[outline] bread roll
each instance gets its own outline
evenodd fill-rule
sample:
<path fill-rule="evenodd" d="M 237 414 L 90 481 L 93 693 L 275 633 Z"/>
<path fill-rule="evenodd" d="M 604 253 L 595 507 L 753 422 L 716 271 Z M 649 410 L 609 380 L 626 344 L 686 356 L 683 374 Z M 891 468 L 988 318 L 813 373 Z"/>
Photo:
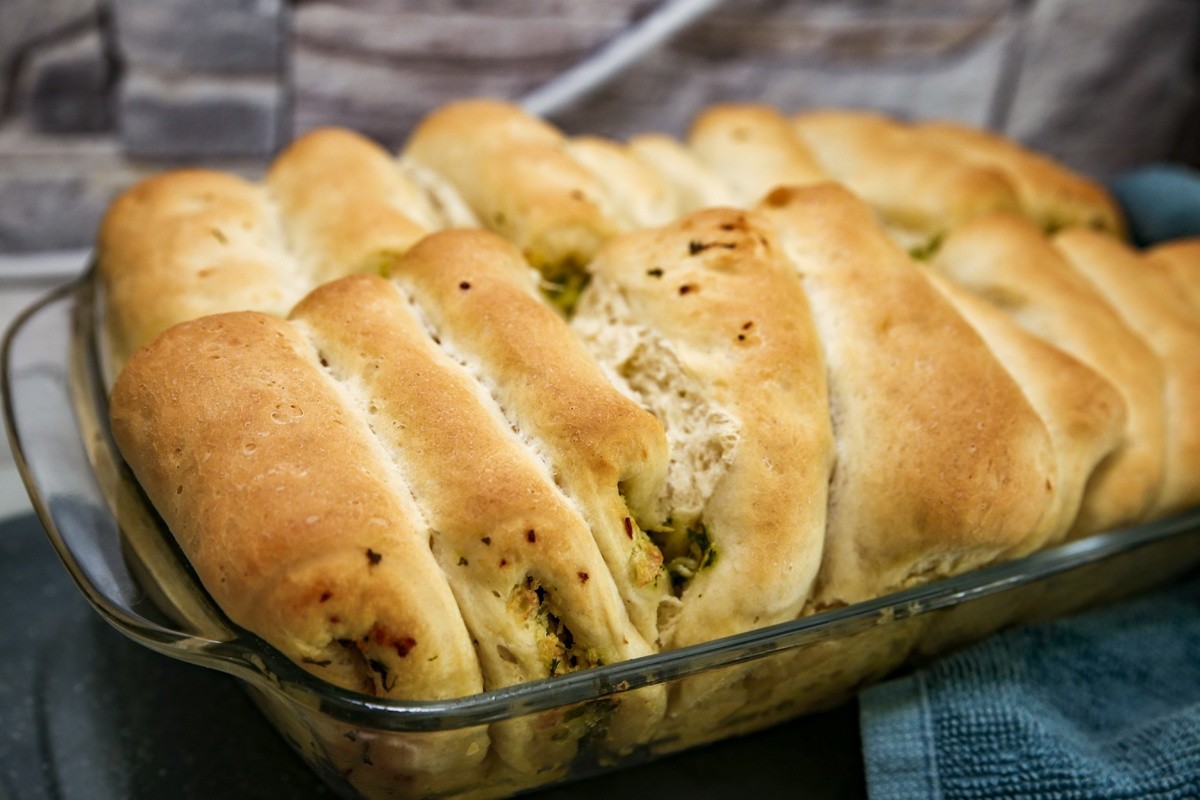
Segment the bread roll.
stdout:
<path fill-rule="evenodd" d="M 1071 228 L 1054 236 L 1054 245 L 1111 305 L 1128 325 L 1138 331 L 1165 367 L 1166 450 L 1161 488 L 1151 512 L 1155 517 L 1178 512 L 1200 502 L 1200 323 L 1168 277 L 1149 267 L 1140 255 L 1112 236 L 1084 228 Z"/>
<path fill-rule="evenodd" d="M 920 268 L 876 226 L 866 205 L 838 185 L 824 184 L 810 188 L 777 188 L 759 207 L 777 227 L 786 254 L 802 277 L 827 360 L 837 464 L 831 485 L 824 560 L 811 603 L 816 609 L 847 604 L 996 561 L 1012 553 L 1026 551 L 1052 509 L 1055 457 L 1046 428 L 1019 388 L 982 339 L 933 286 Z"/>
<path fill-rule="evenodd" d="M 936 273 L 930 271 L 929 278 L 980 335 L 1017 383 L 1045 425 L 1054 450 L 1056 467 L 1051 513 L 1047 514 L 1041 527 L 1025 545 L 1031 550 L 1059 542 L 1072 530 L 1078 517 L 1086 487 L 1097 466 L 1121 445 L 1125 431 L 1127 412 L 1122 395 L 1111 383 L 1070 355 L 1020 328 L 1014 320 L 999 309 Z"/>
<path fill-rule="evenodd" d="M 1154 509 L 1161 486 L 1166 443 L 1163 364 L 1142 338 L 1127 325 L 1100 293 L 1061 256 L 1034 223 L 1012 215 L 994 215 L 980 218 L 951 233 L 931 263 L 936 270 L 1008 313 L 1020 326 L 1073 356 L 1110 382 L 1121 394 L 1127 410 L 1127 425 L 1122 445 L 1102 463 L 1088 486 L 1074 532 L 1076 536 L 1140 522 Z"/>
<path fill-rule="evenodd" d="M 864 198 L 899 244 L 917 255 L 931 251 L 948 231 L 981 214 L 993 211 L 1018 211 L 1019 205 L 1015 189 L 999 170 L 965 161 L 885 115 L 864 111 L 822 110 L 803 113 L 791 118 L 792 129 L 813 154 L 823 171 Z"/>
<path fill-rule="evenodd" d="M 752 206 L 777 185 L 806 185 L 826 180 L 826 175 L 808 148 L 797 139 L 785 117 L 770 107 L 750 104 L 710 106 L 693 121 L 687 140 L 688 144 L 710 170 L 716 174 L 732 191 L 735 204 L 744 207 Z"/>
<path fill-rule="evenodd" d="M 394 158 L 377 144 L 345 129 L 326 128 L 313 131 L 297 139 L 274 161 L 264 183 L 279 206 L 281 231 L 312 286 L 358 272 L 380 273 L 387 262 L 402 254 L 426 233 L 444 226 L 424 192 L 403 174 Z"/>
<path fill-rule="evenodd" d="M 969 162 L 999 170 L 1010 180 L 1018 194 L 1024 213 L 1049 232 L 1073 226 L 1084 226 L 1106 231 L 1117 236 L 1125 236 L 1125 223 L 1119 206 L 1101 185 L 1068 169 L 1052 160 L 1029 150 L 1012 140 L 996 134 L 952 121 L 932 121 L 916 124 L 915 131 L 921 139 L 947 148 Z"/>
<path fill-rule="evenodd" d="M 1174 290 L 1190 307 L 1195 315 L 1200 318 L 1200 236 L 1160 244 L 1147 251 L 1149 267 L 1169 275 Z"/>
<path fill-rule="evenodd" d="M 484 226 L 512 241 L 549 282 L 570 293 L 577 291 L 584 269 L 600 245 L 620 230 L 600 179 L 568 155 L 565 137 L 553 127 L 510 104 L 486 99 L 449 103 L 422 120 L 405 146 L 402 159 L 443 177 L 457 189 Z"/>
<path fill-rule="evenodd" d="M 732 188 L 713 171 L 708 168 L 692 150 L 674 138 L 660 134 L 643 134 L 629 139 L 628 146 L 633 156 L 658 173 L 674 190 L 677 204 L 683 214 L 707 208 L 733 206 L 737 204 Z"/>
<path fill-rule="evenodd" d="M 278 222 L 276 210 L 261 187 L 230 174 L 206 170 L 179 170 L 144 180 L 121 194 L 108 209 L 98 231 L 96 265 L 107 296 L 107 326 L 115 372 L 134 351 L 176 323 L 210 314 L 251 309 L 282 315 L 308 290 L 294 260 L 281 247 L 276 233 Z"/>
<path fill-rule="evenodd" d="M 659 606 L 670 594 L 660 552 L 643 531 L 659 527 L 665 516 L 657 501 L 663 493 L 669 454 L 666 436 L 659 422 L 615 389 L 564 321 L 538 297 L 530 269 L 513 246 L 486 232 L 452 232 L 429 237 L 393 266 L 391 276 L 419 305 L 426 325 L 449 351 L 463 362 L 503 408 L 507 419 L 531 447 L 587 522 L 639 633 L 649 643 L 657 642 Z"/>
<path fill-rule="evenodd" d="M 670 521 L 659 536 L 669 557 L 676 556 L 681 606 L 662 645 L 674 648 L 794 618 L 803 606 L 820 562 L 832 450 L 823 360 L 801 285 L 785 262 L 770 227 L 746 212 L 718 208 L 688 216 L 667 227 L 622 237 L 603 249 L 592 266 L 594 276 L 573 319 L 573 327 L 632 393 L 666 425 L 673 452 L 666 500 Z"/>
<path fill-rule="evenodd" d="M 565 149 L 575 161 L 590 170 L 601 182 L 620 227 L 624 230 L 634 230 L 667 224 L 685 212 L 675 188 L 659 171 L 636 157 L 630 148 L 618 142 L 594 136 L 582 136 L 569 139 Z"/>

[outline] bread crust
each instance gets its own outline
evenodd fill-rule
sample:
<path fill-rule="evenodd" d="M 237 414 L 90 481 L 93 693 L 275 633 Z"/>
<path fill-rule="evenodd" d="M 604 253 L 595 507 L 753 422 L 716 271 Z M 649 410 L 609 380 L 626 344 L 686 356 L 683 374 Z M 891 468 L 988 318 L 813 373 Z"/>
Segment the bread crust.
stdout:
<path fill-rule="evenodd" d="M 660 174 L 673 188 L 680 213 L 688 213 L 706 208 L 736 206 L 733 190 L 700 160 L 698 156 L 685 145 L 674 138 L 661 134 L 644 134 L 631 138 L 628 142 L 629 149 L 635 158 Z"/>
<path fill-rule="evenodd" d="M 976 219 L 949 235 L 931 265 L 954 281 L 1002 309 L 1025 329 L 1067 352 L 1108 380 L 1121 393 L 1127 409 L 1127 427 L 1122 445 L 1099 468 L 1087 488 L 1074 536 L 1141 522 L 1154 506 L 1161 487 L 1166 442 L 1163 364 L 1144 340 L 1128 326 L 1095 287 L 1068 264 L 1034 223 L 1020 217 L 999 214 Z"/>
<path fill-rule="evenodd" d="M 339 128 L 320 128 L 298 138 L 275 159 L 265 179 L 266 188 L 279 206 L 283 233 L 312 286 L 350 274 L 362 272 L 382 273 L 386 263 L 403 253 L 428 231 L 443 227 L 439 218 L 422 191 L 404 176 L 394 158 L 380 146 L 354 132 Z"/>
<path fill-rule="evenodd" d="M 837 464 L 831 487 L 825 556 L 814 597 L 814 607 L 852 603 L 915 583 L 974 568 L 1026 548 L 1051 507 L 1054 458 L 1046 428 L 1019 388 L 980 337 L 936 290 L 919 268 L 874 224 L 870 210 L 847 190 L 833 183 L 811 187 L 776 189 L 759 206 L 778 228 L 786 252 L 803 279 L 827 358 Z"/>
<path fill-rule="evenodd" d="M 455 186 L 486 228 L 513 242 L 549 281 L 562 282 L 582 270 L 603 242 L 620 232 L 602 184 L 591 172 L 572 160 L 565 147 L 565 137 L 548 123 L 527 114 L 515 105 L 491 100 L 470 100 L 445 105 L 421 121 L 406 145 L 403 158 L 443 176 Z"/>
<path fill-rule="evenodd" d="M 478 661 L 455 601 L 428 547 L 428 525 L 399 489 L 397 477 L 373 435 L 319 365 L 313 347 L 289 323 L 263 314 L 240 312 L 203 318 L 174 327 L 132 358 L 114 387 L 111 400 L 113 434 L 125 458 L 182 547 L 208 591 L 234 622 L 257 634 L 314 674 L 348 688 L 390 697 L 417 699 L 450 698 L 482 690 Z M 370 660 L 384 667 L 368 669 Z"/>
<path fill-rule="evenodd" d="M 471 364 L 524 435 L 530 437 L 564 491 L 578 505 L 593 534 L 636 627 L 649 644 L 658 640 L 658 606 L 668 594 L 669 582 L 661 569 L 661 556 L 643 531 L 661 524 L 654 501 L 662 493 L 669 453 L 665 433 L 656 418 L 619 393 L 565 322 L 538 297 L 532 273 L 514 246 L 484 231 L 454 231 L 430 236 L 392 267 L 391 278 L 421 305 L 427 324 L 443 342 Z"/>
<path fill-rule="evenodd" d="M 782 258 L 769 226 L 747 212 L 715 208 L 690 215 L 669 226 L 620 238 L 605 248 L 593 264 L 594 279 L 581 302 L 580 314 L 599 313 L 598 300 L 607 293 L 621 296 L 635 320 L 661 334 L 676 350 L 683 370 L 696 377 L 705 391 L 738 422 L 737 442 L 732 457 L 701 516 L 715 553 L 713 564 L 701 567 L 681 594 L 682 605 L 667 646 L 677 647 L 794 618 L 803 607 L 820 561 L 825 524 L 826 492 L 833 457 L 822 355 L 800 283 Z"/>
<path fill-rule="evenodd" d="M 566 149 L 571 158 L 592 172 L 602 184 L 619 226 L 625 231 L 664 225 L 672 221 L 685 211 L 679 201 L 676 189 L 660 172 L 635 156 L 631 148 L 619 142 L 596 136 L 578 136 L 567 140 Z"/>
<path fill-rule="evenodd" d="M 1073 226 L 1084 226 L 1106 231 L 1121 237 L 1126 235 L 1125 221 L 1117 203 L 1101 185 L 1046 157 L 1030 151 L 1011 139 L 955 122 L 942 120 L 916 124 L 915 131 L 923 139 L 954 151 L 967 161 L 1000 170 L 1011 181 L 1019 196 L 1024 211 L 1044 229 L 1051 232 Z"/>
<path fill-rule="evenodd" d="M 724 104 L 709 107 L 694 120 L 686 142 L 705 164 L 732 190 L 735 204 L 750 208 L 777 185 L 806 185 L 826 180 L 826 175 L 810 151 L 794 134 L 786 118 L 776 110 L 767 106 L 751 104 Z"/>
<path fill-rule="evenodd" d="M 929 249 L 948 231 L 979 214 L 995 211 L 1018 211 L 1019 205 L 1015 189 L 1002 173 L 991 167 L 974 165 L 894 120 L 873 112 L 825 109 L 798 114 L 791 118 L 792 129 L 811 151 L 823 170 L 831 177 L 845 184 L 869 204 L 892 234 L 907 249 Z"/>
<path fill-rule="evenodd" d="M 1145 258 L 1111 235 L 1083 228 L 1071 228 L 1054 236 L 1054 245 L 1118 312 L 1127 324 L 1138 332 L 1161 361 L 1165 370 L 1166 449 L 1161 489 L 1151 513 L 1156 516 L 1182 511 L 1200 501 L 1200 324 L 1185 301 L 1175 292 L 1173 283 L 1166 276 L 1147 266 Z"/>
<path fill-rule="evenodd" d="M 1002 311 L 931 270 L 928 275 L 938 289 L 976 330 L 1015 380 L 1044 423 L 1054 448 L 1056 467 L 1051 511 L 1044 518 L 1042 525 L 1022 549 L 1032 550 L 1060 542 L 1074 527 L 1088 482 L 1097 466 L 1120 446 L 1124 435 L 1127 413 L 1124 401 L 1116 387 L 1075 358 L 1024 330 Z"/>
<path fill-rule="evenodd" d="M 274 237 L 275 213 L 261 187 L 227 173 L 189 168 L 166 173 L 140 181 L 115 199 L 100 224 L 97 241 L 97 269 L 107 295 L 107 328 L 117 369 L 133 352 L 176 323 L 201 316 L 235 310 L 254 309 L 282 315 L 302 296 L 305 288 L 297 278 L 295 265 Z"/>
<path fill-rule="evenodd" d="M 1192 237 L 1159 244 L 1147 251 L 1147 266 L 1168 275 L 1176 292 L 1186 301 L 1195 315 L 1200 319 L 1200 237 Z"/>

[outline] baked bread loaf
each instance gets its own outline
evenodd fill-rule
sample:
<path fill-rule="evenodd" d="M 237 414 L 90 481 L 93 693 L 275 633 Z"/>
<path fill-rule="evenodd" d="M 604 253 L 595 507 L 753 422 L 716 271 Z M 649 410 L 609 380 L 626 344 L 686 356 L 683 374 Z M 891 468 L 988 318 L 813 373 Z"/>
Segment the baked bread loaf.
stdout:
<path fill-rule="evenodd" d="M 1121 393 L 1128 417 L 1122 443 L 1099 467 L 1089 481 L 1074 530 L 1079 535 L 1128 525 L 1144 520 L 1157 503 L 1162 484 L 1166 442 L 1164 366 L 1143 338 L 1119 316 L 1091 282 L 1073 268 L 1056 247 L 1032 222 L 1009 215 L 995 215 L 974 220 L 949 235 L 931 265 L 959 285 L 989 301 L 1025 329 L 1071 355 L 1103 377 Z"/>
<path fill-rule="evenodd" d="M 280 156 L 260 185 L 214 172 L 182 171 L 141 183 L 114 204 L 102 227 L 98 255 L 121 372 L 111 396 L 112 431 L 129 464 L 213 596 L 232 618 L 314 673 L 346 688 L 391 698 L 434 699 L 496 689 L 778 623 L 1017 556 L 1071 537 L 1138 522 L 1200 502 L 1200 312 L 1185 299 L 1197 279 L 1194 243 L 1138 254 L 1119 241 L 1116 208 L 1096 186 L 1009 143 L 865 114 L 820 111 L 791 118 L 761 106 L 720 106 L 699 117 L 686 143 L 654 134 L 623 142 L 567 135 L 505 103 L 467 100 L 432 113 L 396 158 L 359 136 L 330 128 L 306 135 Z M 563 775 L 585 734 L 613 752 L 723 724 L 754 702 L 778 704 L 818 679 L 842 688 L 904 659 L 920 631 L 912 626 L 858 664 L 788 676 L 750 666 L 621 695 L 596 718 L 548 712 L 465 733 L 461 760 L 426 764 L 431 787 L 438 770 L 536 776 Z"/>

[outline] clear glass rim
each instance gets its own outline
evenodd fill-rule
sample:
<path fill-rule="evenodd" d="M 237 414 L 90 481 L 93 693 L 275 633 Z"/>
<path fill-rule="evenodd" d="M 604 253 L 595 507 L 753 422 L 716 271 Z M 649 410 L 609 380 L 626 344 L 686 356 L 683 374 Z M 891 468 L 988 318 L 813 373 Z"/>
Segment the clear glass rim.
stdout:
<path fill-rule="evenodd" d="M 13 401 L 12 358 L 22 332 L 32 320 L 62 304 L 94 304 L 92 272 L 47 294 L 14 318 L 0 346 L 0 375 L 4 420 L 15 462 L 39 518 L 57 554 L 86 599 L 104 619 L 133 640 L 168 656 L 232 674 L 257 687 L 313 708 L 351 725 L 389 731 L 449 730 L 490 723 L 596 699 L 766 657 L 774 653 L 845 637 L 877 626 L 894 623 L 1035 582 L 1186 533 L 1200 529 L 1200 509 L 1126 529 L 1096 535 L 1016 559 L 866 601 L 712 641 L 577 672 L 449 700 L 409 701 L 380 699 L 339 688 L 302 669 L 259 638 L 226 621 L 231 636 L 226 639 L 203 638 L 147 618 L 105 595 L 88 577 L 64 539 L 28 462 Z M 83 332 L 93 368 L 97 368 L 95 327 Z"/>

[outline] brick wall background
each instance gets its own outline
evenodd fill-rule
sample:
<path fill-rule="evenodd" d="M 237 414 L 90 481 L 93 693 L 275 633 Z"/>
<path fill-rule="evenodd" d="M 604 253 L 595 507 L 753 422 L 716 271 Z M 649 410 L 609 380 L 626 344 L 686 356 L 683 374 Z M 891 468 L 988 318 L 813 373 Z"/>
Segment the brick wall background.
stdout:
<path fill-rule="evenodd" d="M 654 9 L 655 0 L 529 0 L 517 3 L 438 0 L 0 0 L 0 252 L 86 246 L 112 193 L 143 175 L 181 163 L 202 163 L 253 175 L 295 134 L 323 124 L 349 125 L 395 147 L 421 115 L 445 100 L 470 94 L 518 98 L 577 62 Z M 827 104 L 873 107 L 908 116 L 949 116 L 997 128 L 1101 177 L 1141 163 L 1165 159 L 1200 161 L 1200 2 L 1191 0 L 729 0 L 610 84 L 554 119 L 569 130 L 622 135 L 653 128 L 678 134 L 703 104 L 730 99 L 757 99 L 788 109 Z"/>

